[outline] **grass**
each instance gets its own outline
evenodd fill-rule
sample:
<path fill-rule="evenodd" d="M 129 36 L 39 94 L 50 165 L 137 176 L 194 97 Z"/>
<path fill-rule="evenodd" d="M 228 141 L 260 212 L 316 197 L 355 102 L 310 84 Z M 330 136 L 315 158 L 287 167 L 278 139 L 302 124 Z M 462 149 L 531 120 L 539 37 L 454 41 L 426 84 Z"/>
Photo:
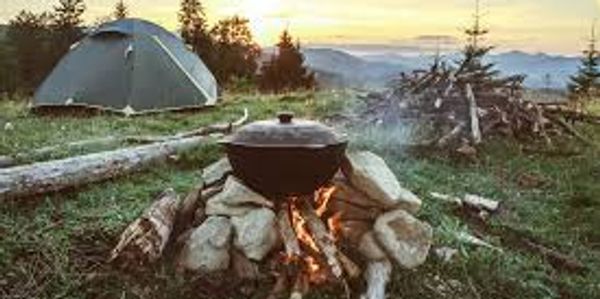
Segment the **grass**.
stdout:
<path fill-rule="evenodd" d="M 403 138 L 392 138 L 370 129 L 353 137 L 352 147 L 372 150 L 383 156 L 404 184 L 424 199 L 424 207 L 419 217 L 431 223 L 435 231 L 436 247 L 448 246 L 460 252 L 451 262 L 444 262 L 432 253 L 426 264 L 414 271 L 397 270 L 389 289 L 392 298 L 600 298 L 600 184 L 600 157 L 596 150 L 576 147 L 578 155 L 551 157 L 541 154 L 530 154 L 517 144 L 500 140 L 488 144 L 477 161 L 465 161 L 439 154 L 412 153 L 402 146 Z M 122 229 L 146 208 L 153 196 L 169 186 L 184 194 L 199 180 L 199 169 L 221 156 L 220 148 L 212 146 L 196 153 L 176 167 L 163 166 L 141 174 L 87 187 L 75 193 L 44 196 L 31 201 L 2 203 L 0 212 L 0 298 L 214 298 L 217 292 L 228 298 L 244 298 L 236 292 L 240 285 L 231 285 L 225 291 L 213 282 L 222 278 L 179 279 L 167 265 L 158 265 L 140 274 L 133 275 L 106 265 L 105 260 Z M 0 102 L 0 131 L 9 121 L 15 129 L 0 132 L 0 155 L 11 154 L 60 143 L 110 135 L 150 134 L 156 135 L 173 133 L 220 121 L 237 119 L 244 108 L 249 108 L 252 119 L 271 117 L 279 110 L 289 110 L 310 118 L 326 118 L 343 108 L 346 94 L 319 93 L 282 96 L 229 96 L 223 105 L 213 110 L 187 114 L 161 114 L 130 119 L 113 116 L 81 117 L 44 117 L 31 115 L 22 103 Z M 572 274 L 556 269 L 538 255 L 519 249 L 493 236 L 482 235 L 487 241 L 504 249 L 499 252 L 462 243 L 455 237 L 458 232 L 477 233 L 452 208 L 430 197 L 432 191 L 460 195 L 468 193 L 478 194 L 502 201 L 502 213 L 491 220 L 493 226 L 508 226 L 533 236 L 547 244 L 582 261 L 590 270 L 585 274 Z M 313 294 L 310 298 L 337 298 L 335 291 Z M 585 132 L 600 142 L 600 132 L 588 127 Z M 394 135 L 404 135 L 406 130 L 398 130 Z"/>

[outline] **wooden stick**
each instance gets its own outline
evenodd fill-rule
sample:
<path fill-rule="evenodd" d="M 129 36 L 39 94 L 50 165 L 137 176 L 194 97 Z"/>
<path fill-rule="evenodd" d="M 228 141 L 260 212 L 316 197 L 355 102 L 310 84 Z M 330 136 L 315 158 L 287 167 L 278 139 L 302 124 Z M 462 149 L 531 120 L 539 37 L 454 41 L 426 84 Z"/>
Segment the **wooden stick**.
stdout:
<path fill-rule="evenodd" d="M 293 287 L 291 292 L 290 299 L 302 299 L 308 292 L 310 287 L 310 283 L 306 273 L 300 271 L 297 276 Z"/>
<path fill-rule="evenodd" d="M 283 204 L 279 213 L 278 218 L 278 224 L 281 237 L 282 237 L 286 252 L 287 257 L 300 257 L 302 254 L 298 240 L 293 228 L 291 224 L 291 218 L 288 204 Z"/>
<path fill-rule="evenodd" d="M 119 260 L 125 265 L 138 265 L 156 262 L 160 258 L 165 247 L 170 238 L 179 203 L 179 198 L 173 189 L 168 189 L 158 196 L 154 203 L 147 209 L 141 217 L 137 219 L 131 224 L 127 228 L 122 234 L 119 242 L 112 252 L 109 261 Z"/>
<path fill-rule="evenodd" d="M 557 124 L 559 126 L 566 130 L 567 132 L 586 145 L 594 147 L 598 147 L 598 145 L 593 142 L 588 138 L 584 136 L 580 133 L 573 127 L 569 124 L 560 118 L 550 114 L 546 114 L 546 117 Z"/>
<path fill-rule="evenodd" d="M 470 84 L 466 84 L 466 95 L 469 105 L 469 109 L 471 125 L 471 129 L 472 137 L 474 144 L 480 144 L 482 141 L 482 136 L 479 123 L 478 111 L 478 107 L 472 88 Z"/>
<path fill-rule="evenodd" d="M 461 133 L 465 125 L 464 123 L 459 123 L 458 125 L 453 128 L 450 132 L 438 140 L 437 145 L 440 148 L 444 148 L 449 142 L 458 137 Z"/>
<path fill-rule="evenodd" d="M 349 278 L 354 279 L 360 276 L 361 272 L 361 270 L 359 266 L 346 255 L 343 252 L 339 251 L 337 256 L 346 273 Z"/>
<path fill-rule="evenodd" d="M 337 258 L 338 251 L 334 241 L 327 228 L 318 216 L 314 208 L 306 198 L 300 198 L 298 201 L 301 214 L 306 221 L 309 228 L 321 252 L 326 258 L 327 262 L 330 267 L 333 274 L 336 278 L 341 278 L 343 271 L 340 263 Z"/>
<path fill-rule="evenodd" d="M 0 200 L 24 198 L 46 193 L 60 191 L 106 180 L 112 178 L 129 174 L 146 169 L 157 164 L 167 162 L 171 156 L 194 150 L 214 140 L 206 137 L 192 137 L 167 142 L 76 157 L 60 160 L 39 163 L 11 168 L 0 169 Z"/>

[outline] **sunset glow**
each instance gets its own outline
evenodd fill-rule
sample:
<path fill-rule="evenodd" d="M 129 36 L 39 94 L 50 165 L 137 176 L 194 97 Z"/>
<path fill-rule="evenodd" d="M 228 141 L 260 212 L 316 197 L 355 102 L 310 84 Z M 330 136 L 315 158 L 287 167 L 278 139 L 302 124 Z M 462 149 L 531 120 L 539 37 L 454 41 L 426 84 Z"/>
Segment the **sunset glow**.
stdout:
<path fill-rule="evenodd" d="M 273 44 L 281 30 L 288 28 L 306 43 L 315 44 L 380 44 L 401 48 L 409 46 L 420 46 L 424 36 L 434 36 L 443 37 L 449 48 L 461 41 L 461 29 L 469 24 L 474 1 L 470 0 L 379 0 L 373 1 L 351 0 L 329 0 L 325 1 L 311 0 L 296 1 L 288 0 L 213 0 L 204 2 L 210 22 L 236 14 L 249 18 L 256 38 L 263 46 Z M 579 0 L 575 1 L 553 0 L 484 0 L 485 22 L 491 30 L 490 42 L 500 46 L 501 50 L 515 49 L 533 52 L 541 51 L 568 54 L 576 54 L 585 42 L 591 21 L 599 15 L 600 0 Z M 128 4 L 133 15 L 154 21 L 173 31 L 177 28 L 177 13 L 179 0 L 128 0 Z M 0 12 L 0 22 L 5 22 L 22 8 L 37 11 L 52 8 L 53 0 L 4 0 Z M 111 12 L 114 0 L 88 0 L 85 18 L 89 23 Z"/>

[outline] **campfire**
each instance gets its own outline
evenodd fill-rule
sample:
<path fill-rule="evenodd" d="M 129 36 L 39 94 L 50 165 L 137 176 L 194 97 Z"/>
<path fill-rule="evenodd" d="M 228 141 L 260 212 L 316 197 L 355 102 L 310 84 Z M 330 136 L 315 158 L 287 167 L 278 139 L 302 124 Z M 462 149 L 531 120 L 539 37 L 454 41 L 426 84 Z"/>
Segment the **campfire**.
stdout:
<path fill-rule="evenodd" d="M 128 227 L 112 254 L 112 261 L 123 265 L 155 263 L 161 258 L 166 247 L 175 251 L 174 263 L 181 273 L 213 274 L 230 271 L 242 280 L 272 281 L 272 290 L 267 298 L 302 298 L 313 289 L 337 287 L 349 298 L 366 282 L 367 290 L 361 290 L 364 299 L 385 299 L 385 287 L 391 276 L 393 261 L 402 269 L 412 269 L 425 262 L 432 242 L 432 228 L 415 217 L 421 205 L 420 199 L 403 187 L 381 157 L 369 152 L 350 152 L 340 154 L 340 161 L 333 174 L 325 183 L 318 183 L 313 192 L 283 195 L 277 192 L 267 193 L 258 191 L 238 175 L 234 163 L 226 157 L 203 171 L 203 181 L 181 203 L 172 190 L 162 194 L 142 217 Z M 257 189 L 278 191 L 276 186 L 266 186 L 263 179 Z M 279 178 L 286 186 L 298 186 L 300 190 L 309 185 L 297 184 Z M 304 167 L 320 167 L 309 164 Z"/>

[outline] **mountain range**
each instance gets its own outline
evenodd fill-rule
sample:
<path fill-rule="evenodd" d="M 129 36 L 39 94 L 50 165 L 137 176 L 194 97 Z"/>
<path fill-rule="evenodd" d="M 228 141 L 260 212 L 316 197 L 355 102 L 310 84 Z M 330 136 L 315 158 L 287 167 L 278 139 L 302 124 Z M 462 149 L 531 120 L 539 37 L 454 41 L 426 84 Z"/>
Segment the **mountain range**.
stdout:
<path fill-rule="evenodd" d="M 314 48 L 308 47 L 303 49 L 307 66 L 316 72 L 319 78 L 327 85 L 339 87 L 381 87 L 396 75 L 402 72 L 409 72 L 413 70 L 426 68 L 433 60 L 432 55 L 405 55 L 394 53 L 389 53 L 358 55 L 342 50 L 333 48 Z M 564 89 L 569 79 L 577 70 L 580 58 L 546 54 L 542 53 L 534 54 L 518 51 L 507 52 L 489 55 L 488 61 L 496 63 L 496 68 L 503 74 L 509 75 L 516 74 L 522 74 L 526 75 L 525 85 L 530 88 L 537 89 L 541 88 Z M 461 58 L 459 53 L 443 55 L 443 59 L 449 63 L 453 63 Z"/>

